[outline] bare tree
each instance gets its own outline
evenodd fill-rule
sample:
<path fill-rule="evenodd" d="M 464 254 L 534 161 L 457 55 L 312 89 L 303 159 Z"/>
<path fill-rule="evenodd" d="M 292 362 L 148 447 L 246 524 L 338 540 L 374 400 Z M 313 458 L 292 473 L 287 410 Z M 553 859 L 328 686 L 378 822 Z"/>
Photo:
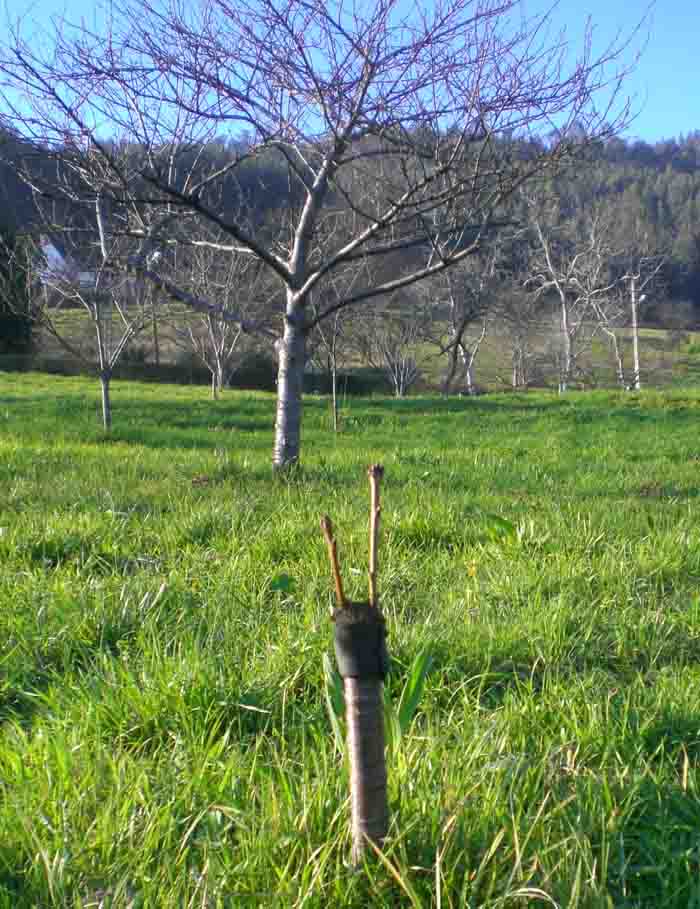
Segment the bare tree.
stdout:
<path fill-rule="evenodd" d="M 311 339 L 312 345 L 311 357 L 326 374 L 330 383 L 332 422 L 334 432 L 338 432 L 339 428 L 338 379 L 338 372 L 343 355 L 347 348 L 348 330 L 348 324 L 351 318 L 351 311 L 338 310 L 330 317 L 317 323 Z"/>
<path fill-rule="evenodd" d="M 330 382 L 332 419 L 334 433 L 339 430 L 338 381 L 338 370 L 341 360 L 345 358 L 353 347 L 353 308 L 344 307 L 336 308 L 327 318 L 320 318 L 325 310 L 347 298 L 357 287 L 366 286 L 371 282 L 371 262 L 348 263 L 345 268 L 339 268 L 329 275 L 320 291 L 311 293 L 309 300 L 309 314 L 313 322 L 313 329 L 309 332 L 310 358 L 324 370 Z M 336 216 L 326 221 L 326 245 L 330 247 L 339 240 L 338 233 L 345 231 L 345 242 L 349 242 L 352 236 L 352 218 Z"/>
<path fill-rule="evenodd" d="M 490 315 L 501 347 L 508 352 L 508 371 L 507 378 L 499 374 L 499 379 L 514 390 L 528 387 L 534 377 L 534 368 L 537 355 L 537 344 L 541 331 L 542 305 L 536 294 L 524 287 L 525 275 L 518 273 L 502 276 L 499 284 L 497 297 Z"/>
<path fill-rule="evenodd" d="M 459 349 L 462 360 L 464 371 L 465 390 L 468 395 L 473 395 L 477 393 L 474 377 L 475 362 L 482 344 L 487 334 L 488 318 L 484 317 L 481 324 L 481 329 L 478 334 L 468 337 L 463 336 L 459 344 Z"/>
<path fill-rule="evenodd" d="M 431 323 L 426 313 L 422 318 L 417 316 L 415 310 L 402 313 L 400 308 L 375 314 L 356 325 L 354 334 L 359 354 L 368 365 L 384 373 L 396 397 L 403 398 L 421 375 L 418 362 L 419 347 L 429 336 L 427 329 Z"/>
<path fill-rule="evenodd" d="M 565 390 L 576 362 L 581 336 L 590 340 L 599 330 L 607 337 L 614 360 L 617 383 L 622 387 L 640 389 L 639 308 L 645 299 L 645 291 L 656 283 L 665 258 L 650 251 L 647 237 L 620 237 L 617 229 L 615 211 L 600 206 L 589 210 L 579 221 L 567 220 L 545 226 L 543 218 L 535 212 L 533 220 L 538 248 L 532 258 L 533 272 L 527 282 L 538 296 L 554 290 L 559 300 L 562 349 L 560 364 L 560 390 Z M 630 382 L 626 377 L 624 362 L 624 342 L 627 326 L 632 330 L 633 374 Z"/>
<path fill-rule="evenodd" d="M 218 308 L 194 314 L 180 304 L 167 318 L 168 333 L 175 344 L 193 352 L 210 373 L 212 399 L 217 400 L 234 373 L 244 337 L 266 331 L 263 316 L 269 309 L 276 289 L 269 286 L 266 274 L 250 256 L 232 254 L 223 257 L 211 248 L 194 246 L 179 257 L 176 272 L 179 285 L 188 290 L 197 298 L 215 300 Z M 251 311 L 258 317 L 253 324 L 248 317 Z"/>
<path fill-rule="evenodd" d="M 525 21 L 515 0 L 444 0 L 406 5 L 396 0 L 366 0 L 350 5 L 314 0 L 207 0 L 193 6 L 150 0 L 117 0 L 104 10 L 105 30 L 99 33 L 63 22 L 51 36 L 49 54 L 42 56 L 17 28 L 0 54 L 6 124 L 39 149 L 49 148 L 61 175 L 57 181 L 25 166 L 23 175 L 37 191 L 79 207 L 101 198 L 113 221 L 132 242 L 128 263 L 163 292 L 203 312 L 216 305 L 184 291 L 164 269 L 168 258 L 149 264 L 154 251 L 182 243 L 199 243 L 226 255 L 249 255 L 270 271 L 284 291 L 273 463 L 280 468 L 299 459 L 304 348 L 309 329 L 349 305 L 366 304 L 446 270 L 479 250 L 483 234 L 511 195 L 534 175 L 576 157 L 589 141 L 614 133 L 626 118 L 626 107 L 596 106 L 599 96 L 617 101 L 624 47 L 617 43 L 594 56 L 589 34 L 576 58 L 561 34 L 548 39 L 548 15 Z M 290 190 L 284 218 L 276 227 L 239 216 L 251 179 L 265 190 L 264 168 L 271 162 L 285 169 Z M 372 259 L 375 279 L 310 315 L 309 300 L 339 268 Z M 352 214 L 352 235 L 332 247 L 318 241 L 319 225 L 339 212 Z M 236 131 L 250 137 L 224 160 L 206 156 L 217 135 Z M 535 137 L 554 126 L 557 132 L 547 145 Z"/>
<path fill-rule="evenodd" d="M 475 394 L 474 367 L 481 346 L 486 336 L 489 312 L 493 307 L 495 300 L 497 250 L 492 247 L 486 255 L 476 255 L 455 267 L 442 273 L 435 279 L 424 287 L 424 291 L 444 318 L 447 326 L 447 337 L 440 345 L 440 352 L 448 355 L 448 363 L 442 386 L 442 394 L 448 395 L 460 368 L 466 393 L 470 395 Z"/>
<path fill-rule="evenodd" d="M 621 279 L 628 291 L 628 296 L 633 352 L 633 371 L 631 387 L 638 391 L 642 388 L 639 340 L 639 316 L 640 306 L 646 301 L 647 293 L 658 280 L 666 258 L 662 255 L 646 254 L 638 249 L 628 260 L 628 267 Z"/>
<path fill-rule="evenodd" d="M 39 262 L 35 283 L 33 317 L 39 327 L 54 339 L 64 350 L 89 369 L 96 369 L 100 380 L 103 424 L 106 433 L 112 427 L 111 383 L 115 367 L 131 341 L 142 331 L 148 320 L 148 289 L 138 277 L 131 277 L 109 268 L 108 238 L 103 234 L 102 245 L 105 252 L 101 261 L 79 260 L 80 249 L 64 253 L 58 250 L 48 238 L 44 237 L 35 257 Z M 92 344 L 86 347 L 76 340 L 75 317 L 86 311 L 92 330 Z"/>
<path fill-rule="evenodd" d="M 625 327 L 628 323 L 628 314 L 625 297 L 624 288 L 618 284 L 606 297 L 594 301 L 593 312 L 598 326 L 608 341 L 613 359 L 617 384 L 624 390 L 629 387 L 626 375 L 624 358 L 625 336 Z"/>
<path fill-rule="evenodd" d="M 599 211 L 587 212 L 581 221 L 559 220 L 559 206 L 556 201 L 548 207 L 548 219 L 542 216 L 542 201 L 532 197 L 528 200 L 534 237 L 534 249 L 530 264 L 531 272 L 525 284 L 541 298 L 554 293 L 558 301 L 560 326 L 559 377 L 559 392 L 565 392 L 570 384 L 582 341 L 590 328 L 596 305 L 607 298 L 616 286 L 616 278 L 612 272 L 614 253 L 609 242 L 609 225 Z"/>

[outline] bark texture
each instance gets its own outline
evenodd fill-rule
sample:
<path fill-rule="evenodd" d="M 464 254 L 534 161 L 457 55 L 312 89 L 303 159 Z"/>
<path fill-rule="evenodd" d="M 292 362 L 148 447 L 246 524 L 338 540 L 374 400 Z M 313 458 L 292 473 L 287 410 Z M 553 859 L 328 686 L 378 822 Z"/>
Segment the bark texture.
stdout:
<path fill-rule="evenodd" d="M 101 388 L 102 411 L 103 419 L 103 427 L 106 433 L 111 430 L 112 422 L 112 415 L 110 389 L 110 384 L 111 376 L 103 374 L 100 376 Z"/>
<path fill-rule="evenodd" d="M 286 316 L 284 334 L 278 349 L 277 405 L 273 462 L 274 469 L 283 469 L 298 462 L 300 452 L 303 380 L 305 359 L 305 336 L 302 324 L 302 312 L 293 312 Z"/>
<path fill-rule="evenodd" d="M 630 284 L 630 291 L 631 313 L 633 345 L 633 386 L 634 390 L 641 390 L 641 371 L 640 362 L 639 339 L 638 302 L 638 294 L 636 277 L 632 277 Z"/>
<path fill-rule="evenodd" d="M 348 749 L 350 766 L 351 816 L 353 846 L 352 859 L 355 865 L 361 861 L 368 839 L 380 847 L 388 831 L 387 778 L 384 748 L 383 702 L 382 695 L 383 683 L 379 675 L 366 678 L 344 678 L 344 688 L 348 735 Z"/>

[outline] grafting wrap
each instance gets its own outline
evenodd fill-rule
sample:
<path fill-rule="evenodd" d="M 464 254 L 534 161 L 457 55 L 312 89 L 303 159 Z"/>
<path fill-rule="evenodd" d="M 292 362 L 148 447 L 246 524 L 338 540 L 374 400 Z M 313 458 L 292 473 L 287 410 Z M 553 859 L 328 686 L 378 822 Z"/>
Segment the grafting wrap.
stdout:
<path fill-rule="evenodd" d="M 355 864 L 360 862 L 368 840 L 380 847 L 388 831 L 387 775 L 384 745 L 383 680 L 390 666 L 386 643 L 386 626 L 380 611 L 366 603 L 348 603 L 333 614 L 335 624 L 334 637 L 336 657 L 339 671 L 344 680 L 344 690 L 347 724 L 347 739 L 350 775 L 352 837 L 353 841 L 352 857 Z"/>

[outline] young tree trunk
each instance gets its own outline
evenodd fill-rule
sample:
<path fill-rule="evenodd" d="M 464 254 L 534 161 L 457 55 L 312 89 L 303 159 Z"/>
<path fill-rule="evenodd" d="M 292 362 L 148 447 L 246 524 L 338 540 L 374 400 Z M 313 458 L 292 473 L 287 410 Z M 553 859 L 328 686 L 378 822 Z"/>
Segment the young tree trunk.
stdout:
<path fill-rule="evenodd" d="M 512 353 L 512 386 L 513 390 L 517 390 L 525 385 L 525 371 L 524 354 L 522 348 L 516 347 Z"/>
<path fill-rule="evenodd" d="M 561 323 L 562 345 L 562 358 L 559 382 L 559 392 L 562 393 L 567 391 L 571 373 L 571 339 L 569 330 L 568 313 L 568 308 L 565 302 L 561 302 Z"/>
<path fill-rule="evenodd" d="M 334 354 L 331 358 L 331 390 L 332 402 L 333 424 L 333 428 L 334 434 L 338 432 L 339 425 L 338 414 L 337 381 L 337 366 Z"/>
<path fill-rule="evenodd" d="M 465 373 L 465 393 L 470 396 L 475 393 L 473 377 L 473 361 L 468 350 L 462 342 L 458 346 L 459 352 Z"/>
<path fill-rule="evenodd" d="M 112 417 L 110 391 L 111 374 L 108 372 L 102 372 L 100 375 L 102 404 L 103 426 L 105 432 L 110 432 L 112 424 Z"/>
<path fill-rule="evenodd" d="M 351 778 L 351 818 L 353 842 L 352 856 L 353 864 L 360 865 L 369 841 L 381 848 L 386 836 L 389 824 L 387 794 L 387 778 L 384 735 L 383 686 L 381 676 L 371 676 L 367 678 L 348 677 L 344 679 L 344 690 L 347 718 L 348 752 Z"/>
<path fill-rule="evenodd" d="M 303 325 L 303 310 L 298 306 L 288 306 L 285 322 L 284 333 L 278 348 L 277 408 L 273 454 L 273 468 L 283 469 L 297 462 L 299 458 L 304 365 L 305 359 L 305 335 Z"/>
<path fill-rule="evenodd" d="M 633 387 L 636 391 L 641 389 L 640 361 L 639 348 L 638 302 L 637 292 L 636 277 L 630 278 L 630 292 L 631 314 L 633 349 Z"/>
<path fill-rule="evenodd" d="M 211 394 L 213 400 L 218 400 L 223 390 L 225 382 L 224 379 L 224 369 L 223 364 L 217 359 L 217 361 L 212 368 L 212 375 Z"/>
<path fill-rule="evenodd" d="M 618 341 L 617 335 L 613 332 L 612 339 L 612 343 L 616 366 L 616 370 L 618 383 L 624 391 L 626 384 L 624 369 L 623 354 Z"/>
<path fill-rule="evenodd" d="M 469 349 L 461 342 L 459 346 L 465 370 L 466 390 L 467 394 L 471 396 L 476 394 L 476 388 L 474 382 L 474 365 L 481 345 L 486 333 L 486 323 L 484 323 L 481 334 L 478 339 L 471 343 L 471 348 Z"/>
<path fill-rule="evenodd" d="M 446 397 L 450 394 L 452 384 L 457 370 L 458 356 L 457 346 L 456 344 L 451 347 L 449 358 L 449 364 L 442 386 L 442 395 Z"/>
<path fill-rule="evenodd" d="M 476 392 L 474 384 L 473 367 L 471 363 L 467 365 L 465 372 L 465 388 L 467 395 L 471 396 L 475 395 Z"/>
<path fill-rule="evenodd" d="M 152 336 L 154 356 L 154 362 L 157 368 L 160 366 L 160 348 L 157 316 L 155 311 L 155 307 L 153 304 L 151 314 L 152 332 Z"/>

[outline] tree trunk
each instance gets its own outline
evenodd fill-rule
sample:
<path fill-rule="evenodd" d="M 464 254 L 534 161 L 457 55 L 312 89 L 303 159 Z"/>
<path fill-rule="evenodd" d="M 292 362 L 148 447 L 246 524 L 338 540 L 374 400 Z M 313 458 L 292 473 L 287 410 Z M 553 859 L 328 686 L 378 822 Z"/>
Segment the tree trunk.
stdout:
<path fill-rule="evenodd" d="M 639 346 L 638 304 L 636 278 L 632 276 L 630 283 L 631 318 L 632 326 L 633 350 L 633 387 L 636 391 L 641 389 L 640 361 Z"/>
<path fill-rule="evenodd" d="M 442 395 L 446 397 L 450 394 L 452 383 L 457 370 L 458 355 L 457 346 L 455 343 L 451 348 L 448 368 L 442 386 Z"/>
<path fill-rule="evenodd" d="M 280 470 L 298 462 L 300 454 L 300 437 L 302 410 L 302 400 L 305 353 L 305 336 L 303 326 L 303 311 L 299 305 L 288 307 L 285 322 L 284 334 L 278 347 L 277 405 L 273 459 L 273 468 Z"/>
<path fill-rule="evenodd" d="M 571 373 L 571 339 L 569 331 L 568 316 L 568 308 L 565 302 L 562 300 L 561 309 L 562 356 L 559 384 L 559 392 L 562 393 L 567 391 Z"/>
<path fill-rule="evenodd" d="M 152 336 L 154 355 L 154 362 L 157 368 L 160 366 L 160 346 L 159 341 L 158 322 L 154 306 L 151 313 L 152 321 Z"/>
<path fill-rule="evenodd" d="M 111 374 L 103 372 L 100 376 L 102 404 L 103 426 L 105 432 L 111 431 L 112 421 L 111 403 L 110 392 L 110 388 Z"/>
<path fill-rule="evenodd" d="M 217 360 L 211 370 L 212 374 L 211 395 L 213 400 L 218 401 L 224 387 L 224 368 L 222 363 Z"/>
<path fill-rule="evenodd" d="M 623 390 L 626 388 L 626 383 L 624 371 L 623 355 L 618 342 L 617 336 L 613 334 L 612 342 L 616 364 L 617 379 L 620 386 Z"/>
<path fill-rule="evenodd" d="M 476 394 L 476 389 L 474 381 L 474 366 L 481 345 L 486 333 L 486 323 L 484 322 L 483 328 L 479 338 L 471 342 L 471 347 L 467 348 L 463 342 L 460 342 L 459 349 L 462 359 L 465 371 L 466 393 L 471 396 Z"/>
<path fill-rule="evenodd" d="M 455 320 L 454 316 L 456 305 L 453 295 L 450 296 L 450 307 L 452 319 L 452 325 L 450 331 L 450 336 L 452 344 L 449 353 L 449 363 L 442 387 L 442 395 L 449 396 L 451 388 L 457 369 L 459 350 L 461 335 L 455 326 Z"/>
<path fill-rule="evenodd" d="M 466 393 L 470 396 L 475 395 L 475 391 L 473 375 L 473 367 L 471 363 L 467 365 L 465 372 L 465 377 Z"/>
<path fill-rule="evenodd" d="M 331 358 L 331 389 L 332 401 L 333 423 L 333 428 L 334 434 L 338 432 L 339 425 L 338 414 L 337 381 L 337 366 L 334 354 Z"/>

